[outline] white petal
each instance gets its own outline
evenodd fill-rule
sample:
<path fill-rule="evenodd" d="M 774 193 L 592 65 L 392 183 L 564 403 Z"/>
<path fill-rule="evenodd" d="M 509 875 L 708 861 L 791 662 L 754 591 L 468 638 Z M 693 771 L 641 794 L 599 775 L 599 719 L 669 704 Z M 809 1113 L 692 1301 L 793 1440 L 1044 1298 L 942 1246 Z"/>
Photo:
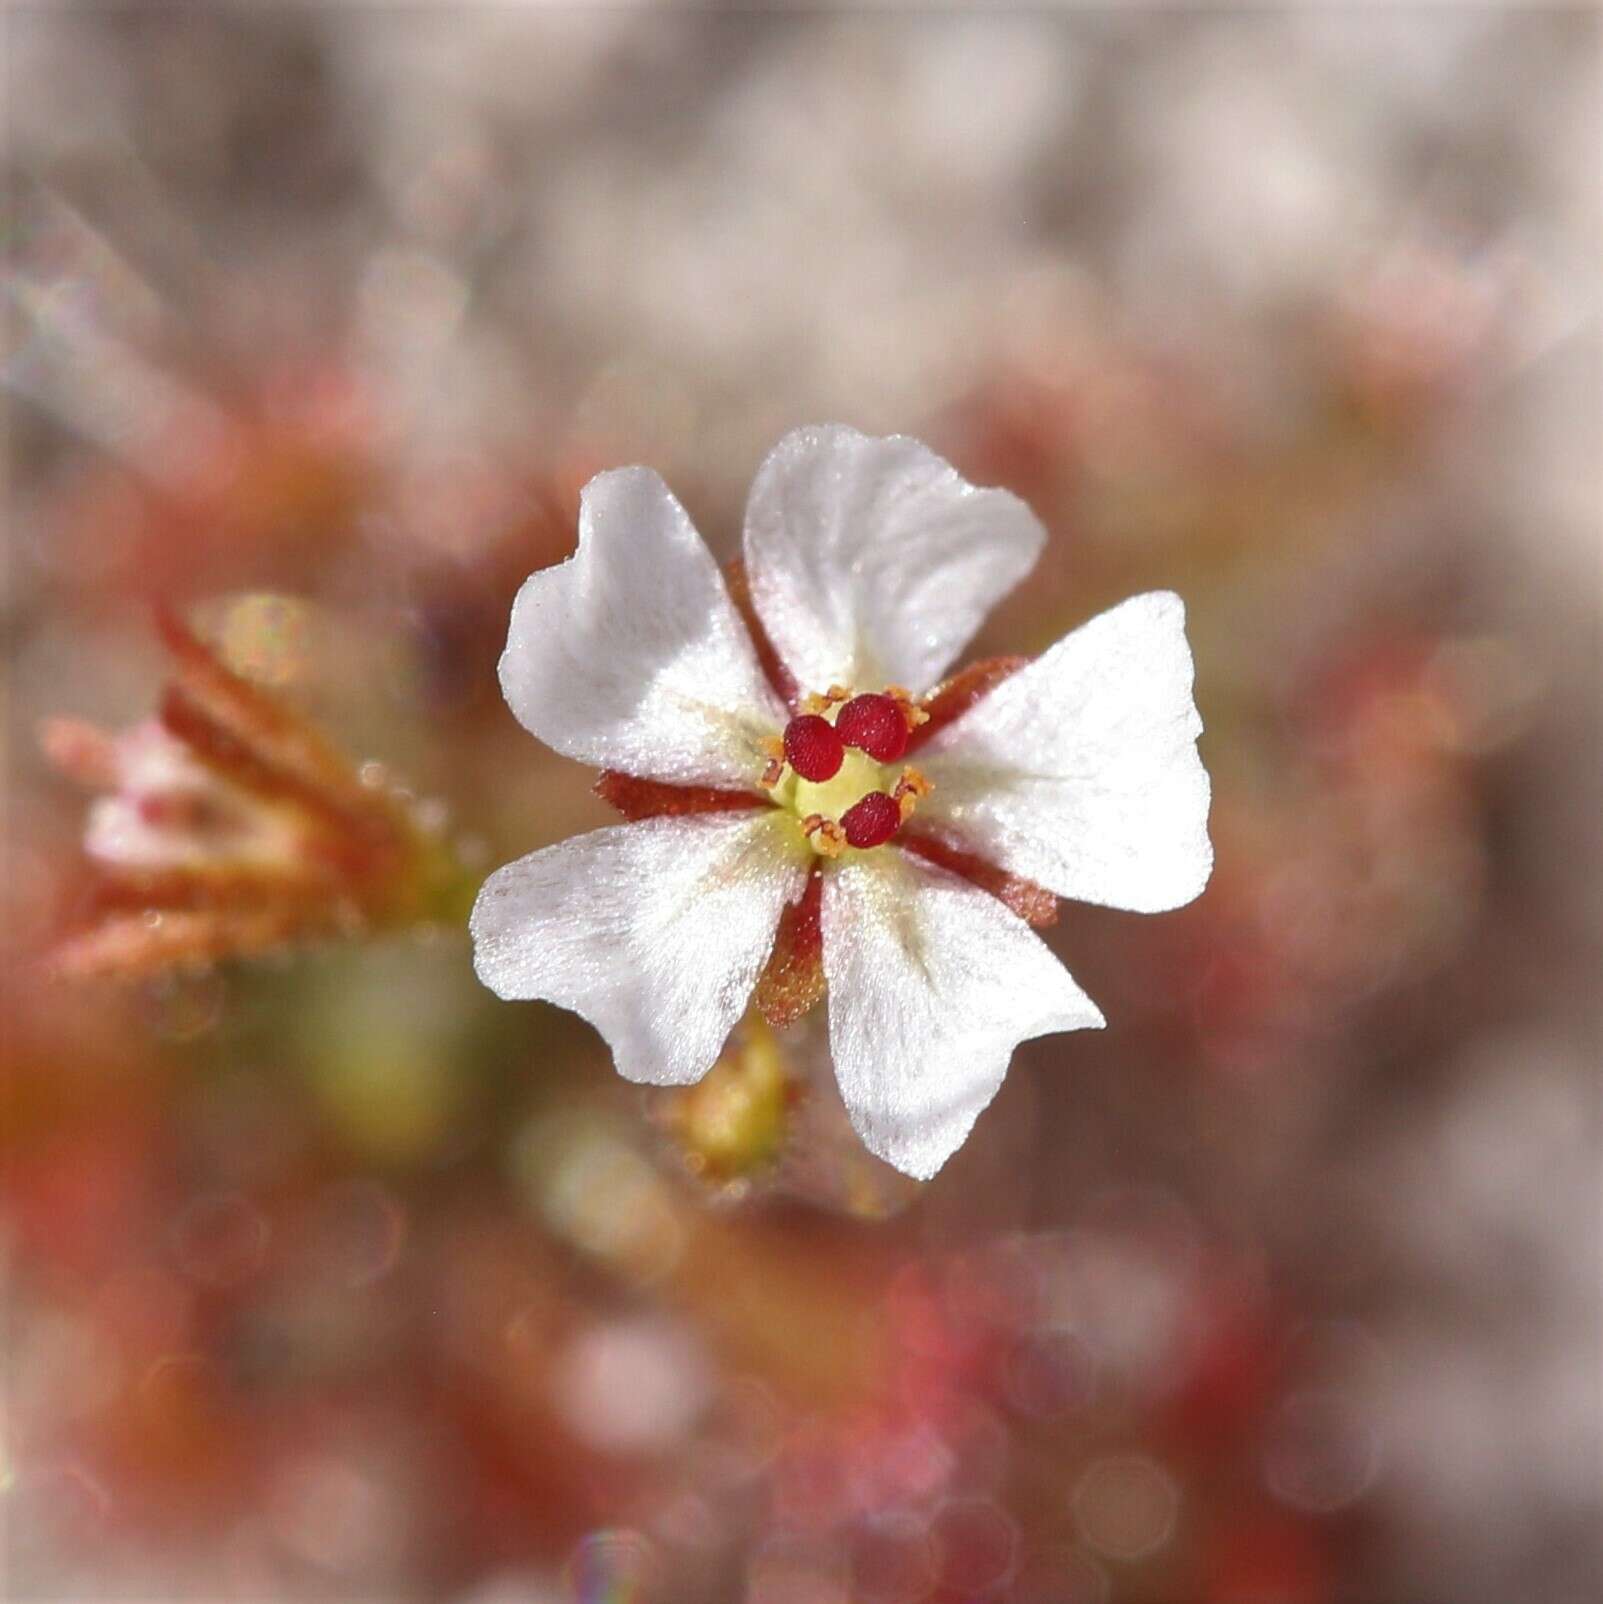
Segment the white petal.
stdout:
<path fill-rule="evenodd" d="M 730 599 L 716 564 L 684 511 L 657 474 L 642 467 L 601 473 L 587 484 L 581 499 L 577 552 L 570 560 L 532 574 L 517 595 L 499 675 L 507 701 L 525 728 L 558 751 L 587 763 L 671 782 L 752 788 L 766 761 L 759 744 L 785 723 L 786 711 L 765 680 L 749 636 Z"/>
<path fill-rule="evenodd" d="M 1184 603 L 1171 591 L 1134 596 L 1076 630 L 999 686 L 924 747 L 917 760 L 936 790 L 919 808 L 919 819 L 997 864 L 1064 897 L 1138 911 L 1154 912 L 1179 907 L 1199 895 L 1212 869 L 1212 850 L 1207 831 L 1210 785 L 1195 744 L 1203 726 L 1192 697 L 1193 660 L 1184 634 Z"/>
<path fill-rule="evenodd" d="M 198 804 L 205 809 L 204 822 L 153 820 L 145 804 L 150 796 L 116 794 L 98 798 L 90 805 L 83 845 L 88 856 L 109 868 L 148 873 L 225 866 L 236 868 L 259 867 L 284 873 L 304 866 L 304 844 L 294 824 L 278 813 L 221 782 L 206 787 L 149 794 L 178 805 Z"/>
<path fill-rule="evenodd" d="M 619 1072 L 630 1080 L 665 1085 L 694 1083 L 710 1068 L 742 1013 L 771 949 L 782 907 L 802 894 L 812 857 L 791 820 L 774 809 L 654 819 L 600 830 L 536 852 L 491 874 L 477 898 L 470 924 L 479 979 L 503 998 L 545 1000 L 580 1013 L 608 1040 Z"/>
<path fill-rule="evenodd" d="M 112 745 L 117 789 L 91 803 L 83 840 L 88 856 L 109 867 L 147 872 L 213 867 L 225 862 L 236 867 L 259 866 L 282 870 L 301 861 L 303 844 L 296 824 L 283 813 L 209 770 L 156 720 L 145 720 L 119 733 Z"/>
<path fill-rule="evenodd" d="M 966 645 L 991 607 L 1029 572 L 1040 553 L 1045 534 L 1029 507 L 1006 490 L 975 488 L 921 443 L 906 437 L 872 438 L 839 424 L 801 428 L 784 437 L 763 462 L 752 487 L 745 520 L 745 553 L 755 606 L 779 655 L 803 689 L 821 691 L 836 682 L 865 691 L 897 683 L 918 692 L 933 685 Z"/>
<path fill-rule="evenodd" d="M 999 1089 L 1015 1044 L 1050 1032 L 1102 1026 L 1102 1016 L 1040 939 L 994 897 L 932 864 L 890 847 L 842 858 L 825 873 L 822 914 L 831 1049 L 838 1083 L 854 1127 L 869 1149 L 909 1175 L 928 1179 L 961 1144 L 978 1116 Z"/>
<path fill-rule="evenodd" d="M 154 872 L 206 866 L 210 856 L 199 834 L 150 820 L 138 797 L 115 795 L 96 798 L 89 808 L 83 844 L 89 857 L 109 867 Z"/>

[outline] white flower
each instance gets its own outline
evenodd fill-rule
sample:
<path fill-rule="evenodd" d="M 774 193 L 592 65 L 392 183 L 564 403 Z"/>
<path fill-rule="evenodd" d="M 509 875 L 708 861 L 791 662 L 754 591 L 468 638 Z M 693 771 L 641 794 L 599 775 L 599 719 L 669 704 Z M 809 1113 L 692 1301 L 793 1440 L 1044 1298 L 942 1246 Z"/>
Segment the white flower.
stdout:
<path fill-rule="evenodd" d="M 208 768 L 156 719 L 148 719 L 102 740 L 110 788 L 92 802 L 83 839 L 86 855 L 111 872 L 152 873 L 206 869 L 225 858 L 236 869 L 279 870 L 300 860 L 302 843 L 295 816 L 281 806 L 277 808 Z"/>
<path fill-rule="evenodd" d="M 987 611 L 1032 569 L 1045 537 L 1030 509 L 1007 491 L 975 488 L 917 441 L 821 425 L 788 434 L 761 465 L 747 505 L 743 556 L 761 639 L 755 643 L 709 551 L 659 476 L 641 467 L 602 473 L 583 492 L 576 555 L 527 579 L 516 601 L 500 673 L 507 702 L 530 732 L 565 755 L 624 774 L 626 822 L 535 852 L 490 876 L 472 913 L 476 971 L 503 998 L 540 998 L 581 1012 L 606 1039 L 625 1078 L 658 1085 L 692 1084 L 709 1071 L 801 906 L 817 909 L 834 1069 L 854 1126 L 869 1149 L 915 1177 L 934 1175 L 997 1092 L 1015 1044 L 1050 1032 L 1102 1026 L 1103 1017 L 1018 912 L 1062 896 L 1145 912 L 1176 908 L 1198 895 L 1210 873 L 1209 782 L 1194 745 L 1200 730 L 1180 598 L 1165 591 L 1134 597 L 1073 632 L 1028 666 L 985 665 L 927 695 L 969 641 Z"/>

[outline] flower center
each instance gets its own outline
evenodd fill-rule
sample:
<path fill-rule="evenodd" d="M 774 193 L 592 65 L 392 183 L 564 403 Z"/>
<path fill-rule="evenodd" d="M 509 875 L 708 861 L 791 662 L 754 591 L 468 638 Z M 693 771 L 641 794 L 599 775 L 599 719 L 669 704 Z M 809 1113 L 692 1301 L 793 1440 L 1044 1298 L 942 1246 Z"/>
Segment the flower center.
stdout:
<path fill-rule="evenodd" d="M 839 686 L 824 695 L 807 697 L 804 711 L 788 723 L 781 740 L 773 742 L 762 783 L 772 791 L 776 804 L 792 810 L 815 853 L 834 858 L 848 848 L 866 850 L 889 841 L 931 786 L 915 768 L 894 766 L 907 748 L 909 731 L 927 716 L 899 689 L 854 696 Z"/>
<path fill-rule="evenodd" d="M 816 782 L 797 774 L 790 804 L 801 818 L 815 813 L 830 818 L 839 818 L 867 794 L 886 790 L 886 778 L 881 765 L 860 750 L 844 748 L 838 770 L 828 779 Z"/>

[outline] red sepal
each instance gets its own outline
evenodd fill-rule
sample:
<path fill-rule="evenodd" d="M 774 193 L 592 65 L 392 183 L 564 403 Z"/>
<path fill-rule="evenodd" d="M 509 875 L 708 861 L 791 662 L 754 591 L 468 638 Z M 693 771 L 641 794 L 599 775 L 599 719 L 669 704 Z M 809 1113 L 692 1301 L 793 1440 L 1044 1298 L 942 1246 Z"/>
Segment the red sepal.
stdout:
<path fill-rule="evenodd" d="M 922 699 L 919 705 L 927 715 L 927 720 L 910 731 L 907 749 L 910 754 L 925 744 L 933 735 L 967 711 L 1004 680 L 1027 665 L 1030 659 L 1024 655 L 994 657 L 975 662 L 949 678 Z"/>
<path fill-rule="evenodd" d="M 785 908 L 777 929 L 774 947 L 754 991 L 753 1002 L 768 1025 L 778 1029 L 797 1021 L 825 996 L 826 985 L 822 962 L 823 946 L 821 924 L 822 873 L 814 869 L 801 899 Z"/>
<path fill-rule="evenodd" d="M 772 686 L 790 708 L 795 709 L 799 703 L 800 690 L 796 681 L 784 664 L 768 636 L 756 611 L 744 561 L 737 559 L 727 565 L 724 571 L 728 592 L 751 637 L 759 663 Z"/>
<path fill-rule="evenodd" d="M 1058 899 L 1054 894 L 1033 882 L 1004 870 L 977 855 L 963 851 L 933 836 L 911 833 L 905 830 L 896 839 L 902 848 L 958 875 L 991 894 L 1032 927 L 1041 928 L 1055 924 L 1058 917 Z"/>
<path fill-rule="evenodd" d="M 594 794 L 614 808 L 627 820 L 636 821 L 651 818 L 759 808 L 772 805 L 767 798 L 743 791 L 731 791 L 708 787 L 694 787 L 641 779 L 618 771 L 606 770 L 601 773 L 593 787 Z"/>

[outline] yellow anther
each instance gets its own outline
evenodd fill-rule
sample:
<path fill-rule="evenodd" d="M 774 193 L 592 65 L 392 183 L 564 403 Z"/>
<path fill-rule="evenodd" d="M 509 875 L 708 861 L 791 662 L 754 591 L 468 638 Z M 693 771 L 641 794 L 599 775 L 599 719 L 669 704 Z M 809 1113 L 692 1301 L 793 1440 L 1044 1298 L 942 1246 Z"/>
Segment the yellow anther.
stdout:
<path fill-rule="evenodd" d="M 838 684 L 831 684 L 827 692 L 821 695 L 817 693 L 810 693 L 802 700 L 802 710 L 806 713 L 822 716 L 832 708 L 850 699 L 852 693 L 849 689 Z"/>
<path fill-rule="evenodd" d="M 763 739 L 761 749 L 769 759 L 759 779 L 759 784 L 770 789 L 777 785 L 782 777 L 785 764 L 785 751 L 782 739 L 776 736 Z"/>
<path fill-rule="evenodd" d="M 934 789 L 933 784 L 917 769 L 910 766 L 904 768 L 892 795 L 898 806 L 901 819 L 904 823 L 915 810 L 919 799 L 928 796 Z"/>
<path fill-rule="evenodd" d="M 815 851 L 826 857 L 832 858 L 837 857 L 844 851 L 846 844 L 844 832 L 838 823 L 815 812 L 801 821 L 802 833 L 809 838 Z"/>
<path fill-rule="evenodd" d="M 911 694 L 905 687 L 893 685 L 885 688 L 883 694 L 897 704 L 910 730 L 928 722 L 930 714 L 914 700 Z"/>

